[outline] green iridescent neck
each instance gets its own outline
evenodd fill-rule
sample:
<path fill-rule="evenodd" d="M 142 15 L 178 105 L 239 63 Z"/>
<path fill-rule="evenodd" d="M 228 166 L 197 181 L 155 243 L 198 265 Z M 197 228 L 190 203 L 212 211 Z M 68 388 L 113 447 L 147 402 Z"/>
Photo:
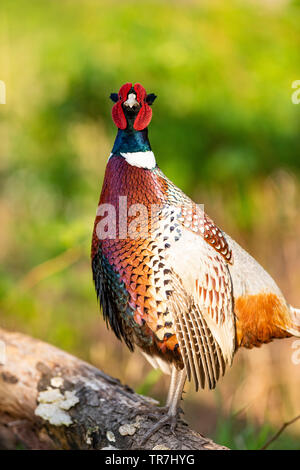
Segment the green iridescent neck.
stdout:
<path fill-rule="evenodd" d="M 126 153 L 141 152 L 151 151 L 150 143 L 148 137 L 148 130 L 147 128 L 141 131 L 137 131 L 131 127 L 124 130 L 119 129 L 116 137 L 112 152 L 114 154 Z"/>

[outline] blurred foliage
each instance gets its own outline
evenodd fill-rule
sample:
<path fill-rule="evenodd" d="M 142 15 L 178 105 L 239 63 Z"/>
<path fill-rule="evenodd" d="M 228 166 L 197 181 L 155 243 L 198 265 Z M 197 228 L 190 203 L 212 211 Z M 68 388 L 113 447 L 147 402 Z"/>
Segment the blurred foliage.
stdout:
<path fill-rule="evenodd" d="M 213 437 L 216 442 L 219 442 L 233 450 L 260 450 L 270 439 L 274 437 L 278 430 L 273 428 L 268 422 L 259 427 L 249 420 L 247 423 L 238 421 L 235 416 L 227 416 L 225 420 L 224 417 L 218 424 L 215 433 Z M 266 448 L 269 450 L 278 450 L 282 449 L 287 450 L 292 450 L 299 449 L 299 438 L 289 434 L 283 433 Z"/>
<path fill-rule="evenodd" d="M 143 393 L 149 393 L 152 387 L 159 398 L 163 396 L 166 386 L 163 381 L 163 391 L 154 385 L 158 377 L 138 356 L 132 356 L 107 332 L 98 313 L 89 262 L 91 232 L 106 162 L 116 131 L 110 117 L 111 103 L 108 97 L 126 81 L 139 82 L 159 96 L 153 107 L 150 139 L 160 167 L 179 186 L 199 202 L 204 202 L 209 213 L 227 231 L 246 244 L 267 267 L 271 267 L 293 302 L 297 298 L 299 282 L 299 226 L 298 222 L 300 153 L 300 106 L 291 104 L 292 82 L 299 78 L 300 20 L 299 1 L 164 1 L 68 0 L 43 2 L 36 0 L 0 0 L 0 79 L 5 81 L 7 89 L 7 104 L 0 107 L 0 313 L 2 326 L 23 331 L 53 343 L 90 361 L 136 386 Z M 241 434 L 229 416 L 222 423 L 215 421 L 217 440 L 235 448 L 260 446 L 268 432 L 268 424 L 257 433 L 257 426 L 251 418 Z M 293 392 L 295 383 L 289 392 L 277 392 L 285 404 Z M 190 405 L 195 411 L 201 398 L 193 394 Z M 232 385 L 227 381 L 220 389 L 225 398 Z M 297 443 L 282 439 L 280 446 L 296 448 Z M 243 358 L 239 371 L 247 373 L 247 362 Z M 240 373 L 230 379 L 238 384 Z M 287 408 L 289 413 L 296 411 L 291 403 Z"/>

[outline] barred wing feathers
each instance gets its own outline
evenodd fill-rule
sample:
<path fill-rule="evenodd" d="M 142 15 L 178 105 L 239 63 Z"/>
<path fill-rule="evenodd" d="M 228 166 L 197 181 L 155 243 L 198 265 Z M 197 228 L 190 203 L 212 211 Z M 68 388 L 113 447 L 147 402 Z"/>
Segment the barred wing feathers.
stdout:
<path fill-rule="evenodd" d="M 227 264 L 223 257 L 201 237 L 187 229 L 183 229 L 182 236 L 178 242 L 173 244 L 168 254 L 168 263 L 172 271 L 172 279 L 173 289 L 169 299 L 177 337 L 180 349 L 189 380 L 193 379 L 196 388 L 214 388 L 220 376 L 224 374 L 226 366 L 231 364 L 235 348 L 235 323 L 233 310 L 232 289 L 231 279 Z"/>

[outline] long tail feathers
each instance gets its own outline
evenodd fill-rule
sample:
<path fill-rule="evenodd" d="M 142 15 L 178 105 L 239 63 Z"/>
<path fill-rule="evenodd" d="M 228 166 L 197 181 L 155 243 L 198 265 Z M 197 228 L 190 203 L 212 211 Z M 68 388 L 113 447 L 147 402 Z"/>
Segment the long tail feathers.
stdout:
<path fill-rule="evenodd" d="M 287 328 L 286 328 L 288 332 L 295 336 L 300 337 L 300 309 L 297 309 L 291 306 L 290 307 L 290 311 L 291 325 Z"/>

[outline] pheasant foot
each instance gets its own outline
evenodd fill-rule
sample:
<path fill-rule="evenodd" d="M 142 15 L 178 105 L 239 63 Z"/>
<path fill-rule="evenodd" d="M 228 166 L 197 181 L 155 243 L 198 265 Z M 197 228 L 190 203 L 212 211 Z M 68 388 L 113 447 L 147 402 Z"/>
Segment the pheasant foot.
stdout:
<path fill-rule="evenodd" d="M 180 419 L 180 414 L 184 412 L 182 410 L 180 407 L 174 415 L 169 412 L 162 417 L 149 429 L 140 442 L 140 445 L 143 446 L 148 440 L 153 435 L 162 428 L 166 426 L 170 426 L 171 431 L 174 435 L 175 434 L 175 430 L 178 422 L 178 419 Z M 155 415 L 148 414 L 149 417 L 154 419 L 158 419 L 159 416 Z M 182 420 L 183 424 L 187 425 L 188 424 L 183 421 Z M 160 407 L 163 408 L 168 408 L 166 407 Z"/>

